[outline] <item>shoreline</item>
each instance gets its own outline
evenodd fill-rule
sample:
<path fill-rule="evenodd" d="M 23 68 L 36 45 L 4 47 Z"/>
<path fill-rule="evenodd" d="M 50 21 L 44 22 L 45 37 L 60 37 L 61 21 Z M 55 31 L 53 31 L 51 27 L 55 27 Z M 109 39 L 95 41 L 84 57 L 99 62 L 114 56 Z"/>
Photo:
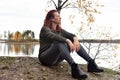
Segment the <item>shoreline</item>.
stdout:
<path fill-rule="evenodd" d="M 31 40 L 22 40 L 18 41 L 12 40 L 0 40 L 0 43 L 4 43 L 13 44 L 28 44 L 32 43 L 39 44 L 39 40 L 37 39 L 33 39 Z"/>

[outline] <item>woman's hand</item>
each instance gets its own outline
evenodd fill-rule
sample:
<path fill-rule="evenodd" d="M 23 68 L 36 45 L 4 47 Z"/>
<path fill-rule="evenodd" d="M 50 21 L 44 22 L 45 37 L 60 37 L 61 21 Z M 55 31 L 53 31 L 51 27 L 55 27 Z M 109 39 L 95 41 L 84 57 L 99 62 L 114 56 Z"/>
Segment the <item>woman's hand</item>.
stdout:
<path fill-rule="evenodd" d="M 73 43 L 75 47 L 75 50 L 78 51 L 80 50 L 80 44 L 77 37 L 74 37 L 74 42 Z"/>
<path fill-rule="evenodd" d="M 66 39 L 66 41 L 70 48 L 70 50 L 72 53 L 75 49 L 75 47 L 73 43 L 68 39 Z"/>

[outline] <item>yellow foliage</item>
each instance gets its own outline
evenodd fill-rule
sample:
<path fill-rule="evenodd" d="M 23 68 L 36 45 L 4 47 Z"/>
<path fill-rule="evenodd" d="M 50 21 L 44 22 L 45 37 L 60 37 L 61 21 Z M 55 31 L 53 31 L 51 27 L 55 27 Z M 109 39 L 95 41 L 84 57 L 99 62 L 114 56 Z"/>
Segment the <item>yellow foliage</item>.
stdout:
<path fill-rule="evenodd" d="M 22 36 L 22 34 L 18 31 L 16 31 L 14 35 L 14 40 L 16 41 L 20 41 Z"/>
<path fill-rule="evenodd" d="M 114 45 L 114 48 L 117 49 L 120 47 L 118 45 Z"/>

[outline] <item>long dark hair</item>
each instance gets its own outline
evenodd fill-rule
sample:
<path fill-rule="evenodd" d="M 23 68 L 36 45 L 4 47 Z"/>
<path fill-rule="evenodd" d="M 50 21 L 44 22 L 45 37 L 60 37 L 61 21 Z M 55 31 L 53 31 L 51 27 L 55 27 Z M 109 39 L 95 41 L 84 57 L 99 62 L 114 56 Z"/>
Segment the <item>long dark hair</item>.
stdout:
<path fill-rule="evenodd" d="M 52 23 L 51 19 L 54 18 L 54 13 L 59 11 L 55 10 L 51 10 L 47 13 L 46 17 L 44 21 L 44 25 L 42 26 L 47 27 L 49 27 L 52 31 L 56 31 L 52 28 Z M 61 29 L 61 26 L 59 25 L 58 24 L 56 28 L 60 33 Z"/>

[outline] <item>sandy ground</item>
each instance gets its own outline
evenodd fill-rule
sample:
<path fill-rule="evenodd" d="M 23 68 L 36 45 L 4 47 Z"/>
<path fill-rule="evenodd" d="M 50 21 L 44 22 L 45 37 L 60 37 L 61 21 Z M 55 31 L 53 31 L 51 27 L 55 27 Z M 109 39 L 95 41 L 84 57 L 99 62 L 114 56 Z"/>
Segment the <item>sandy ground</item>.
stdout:
<path fill-rule="evenodd" d="M 0 80 L 76 80 L 71 77 L 71 72 L 70 68 L 67 63 L 63 62 L 60 64 L 56 66 L 48 67 L 41 65 L 41 64 L 37 58 L 29 57 L 0 57 Z M 105 69 L 105 72 L 101 73 L 88 73 L 87 70 L 86 65 L 81 65 L 81 64 L 79 65 L 82 70 L 88 74 L 88 78 L 85 80 L 120 80 L 120 74 L 119 72 L 115 72 L 111 70 L 107 69 Z"/>

